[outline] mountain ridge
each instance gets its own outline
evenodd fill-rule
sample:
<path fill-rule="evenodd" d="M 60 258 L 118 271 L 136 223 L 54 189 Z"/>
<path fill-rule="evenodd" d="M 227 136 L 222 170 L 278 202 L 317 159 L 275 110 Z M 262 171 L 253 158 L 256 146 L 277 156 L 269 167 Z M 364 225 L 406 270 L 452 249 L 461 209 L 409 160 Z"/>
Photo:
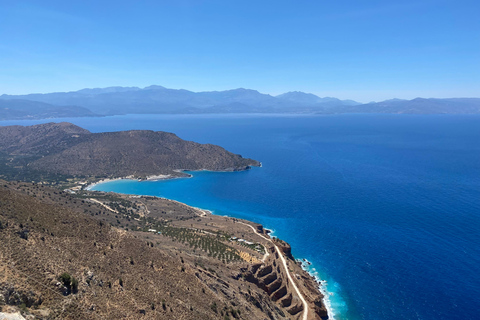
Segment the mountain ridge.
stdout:
<path fill-rule="evenodd" d="M 315 103 L 304 103 L 296 99 L 284 99 L 267 94 L 261 93 L 257 90 L 241 88 L 219 91 L 211 91 L 195 92 L 183 89 L 169 89 L 161 86 L 154 85 L 143 88 L 135 87 L 123 87 L 89 88 L 68 92 L 58 92 L 41 94 L 11 95 L 4 94 L 0 96 L 0 101 L 11 100 L 28 100 L 46 103 L 57 106 L 70 105 L 78 105 L 88 109 L 97 114 L 106 115 L 137 113 L 228 113 L 232 105 L 243 106 L 249 112 L 276 112 L 281 113 L 288 112 L 309 112 L 324 105 L 348 105 L 358 103 L 349 101 L 345 102 L 335 98 L 318 98 Z"/>
<path fill-rule="evenodd" d="M 97 117 L 101 115 L 95 113 L 84 107 L 72 105 L 57 106 L 49 103 L 38 101 L 22 99 L 10 99 L 8 100 L 0 99 L 0 120 L 40 119 L 49 118 L 72 117 Z"/>
<path fill-rule="evenodd" d="M 320 97 L 311 93 L 292 91 L 275 96 L 262 93 L 256 90 L 241 88 L 219 91 L 211 91 L 195 92 L 183 89 L 171 89 L 156 85 L 152 85 L 144 88 L 134 87 L 125 87 L 87 88 L 76 91 L 47 93 L 43 94 L 9 95 L 4 94 L 0 96 L 0 120 L 15 119 L 33 119 L 62 117 L 104 116 L 130 114 L 197 114 L 220 113 L 275 113 L 320 114 L 370 113 L 449 114 L 475 114 L 480 113 L 480 98 L 449 98 L 445 99 L 429 98 L 416 98 L 411 100 L 395 99 L 363 104 L 352 100 L 342 100 L 332 97 Z"/>

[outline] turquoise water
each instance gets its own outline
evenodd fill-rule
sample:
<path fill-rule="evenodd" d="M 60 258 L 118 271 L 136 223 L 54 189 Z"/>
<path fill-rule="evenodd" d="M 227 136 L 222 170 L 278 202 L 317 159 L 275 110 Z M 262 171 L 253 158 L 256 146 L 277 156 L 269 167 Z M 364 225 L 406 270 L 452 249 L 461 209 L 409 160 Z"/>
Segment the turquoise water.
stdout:
<path fill-rule="evenodd" d="M 99 190 L 162 196 L 211 210 L 217 214 L 233 216 L 259 222 L 274 230 L 276 235 L 292 244 L 294 256 L 310 260 L 321 278 L 327 280 L 336 319 L 476 319 L 478 313 L 480 246 L 480 116 L 349 115 L 335 116 L 185 116 L 131 115 L 96 119 L 67 119 L 94 132 L 131 129 L 150 129 L 174 132 L 183 139 L 219 144 L 233 152 L 262 161 L 263 167 L 236 173 L 193 172 L 194 178 L 155 182 L 117 181 L 96 186 Z"/>

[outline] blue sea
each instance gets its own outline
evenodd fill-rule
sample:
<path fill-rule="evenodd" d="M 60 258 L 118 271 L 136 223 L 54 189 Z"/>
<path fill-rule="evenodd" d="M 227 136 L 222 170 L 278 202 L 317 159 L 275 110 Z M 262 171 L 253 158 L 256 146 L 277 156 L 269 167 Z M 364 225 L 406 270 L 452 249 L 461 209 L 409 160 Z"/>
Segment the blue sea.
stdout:
<path fill-rule="evenodd" d="M 327 282 L 326 288 L 335 319 L 432 319 L 479 319 L 480 298 L 480 116 L 446 115 L 338 115 L 316 116 L 242 115 L 128 115 L 103 118 L 64 119 L 96 132 L 135 129 L 147 129 L 174 132 L 181 138 L 198 142 L 218 144 L 235 153 L 262 161 L 262 167 L 242 172 L 227 173 L 215 172 L 193 172 L 193 178 L 143 182 L 124 180 L 97 185 L 96 190 L 160 196 L 210 210 L 219 215 L 227 215 L 259 222 L 292 245 L 294 257 L 307 259 L 313 263 L 309 270 Z M 47 122 L 43 121 L 3 121 L 2 125 Z"/>

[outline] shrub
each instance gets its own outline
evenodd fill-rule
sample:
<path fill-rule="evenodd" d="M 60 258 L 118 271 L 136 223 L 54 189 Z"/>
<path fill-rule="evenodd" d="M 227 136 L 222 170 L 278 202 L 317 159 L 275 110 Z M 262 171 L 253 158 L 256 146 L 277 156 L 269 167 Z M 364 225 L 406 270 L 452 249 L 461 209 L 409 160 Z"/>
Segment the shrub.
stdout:
<path fill-rule="evenodd" d="M 59 282 L 60 280 L 66 288 L 70 287 L 71 283 L 71 277 L 69 273 L 64 272 L 64 273 L 61 274 L 59 278 Z"/>
<path fill-rule="evenodd" d="M 59 277 L 59 279 L 67 289 L 67 295 L 71 293 L 76 294 L 78 291 L 78 280 L 66 272 L 63 272 Z"/>
<path fill-rule="evenodd" d="M 216 302 L 213 302 L 210 307 L 212 310 L 213 311 L 216 313 L 218 313 L 217 306 Z"/>
<path fill-rule="evenodd" d="M 72 277 L 71 280 L 71 285 L 72 293 L 75 294 L 78 292 L 78 280 L 76 278 Z"/>

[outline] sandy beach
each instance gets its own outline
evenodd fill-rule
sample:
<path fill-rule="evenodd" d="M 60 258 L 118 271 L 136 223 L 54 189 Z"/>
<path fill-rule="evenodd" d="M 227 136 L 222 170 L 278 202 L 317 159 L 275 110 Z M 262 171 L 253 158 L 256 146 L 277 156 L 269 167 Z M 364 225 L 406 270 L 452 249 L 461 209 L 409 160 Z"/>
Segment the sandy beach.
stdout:
<path fill-rule="evenodd" d="M 130 177 L 126 177 L 122 178 L 116 178 L 106 179 L 102 179 L 96 182 L 89 184 L 86 188 L 85 186 L 85 190 L 90 190 L 94 187 L 100 184 L 114 181 L 128 179 L 133 179 Z"/>
<path fill-rule="evenodd" d="M 163 175 L 157 175 L 147 176 L 146 180 L 148 181 L 152 181 L 165 180 L 175 178 L 174 176 L 167 174 Z"/>

